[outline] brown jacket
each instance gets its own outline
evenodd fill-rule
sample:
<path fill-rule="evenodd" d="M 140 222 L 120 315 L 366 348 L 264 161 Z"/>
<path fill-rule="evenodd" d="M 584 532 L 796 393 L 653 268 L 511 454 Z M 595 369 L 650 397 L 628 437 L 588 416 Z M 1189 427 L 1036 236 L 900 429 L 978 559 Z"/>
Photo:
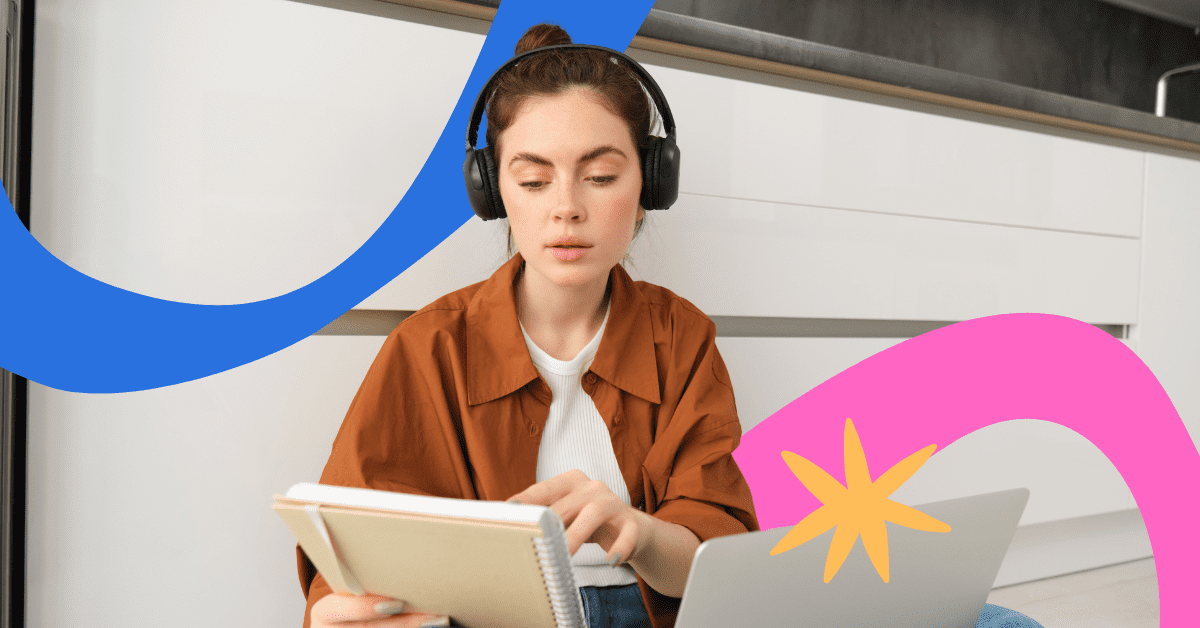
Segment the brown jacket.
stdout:
<path fill-rule="evenodd" d="M 389 336 L 363 382 L 336 437 L 321 483 L 469 499 L 504 500 L 534 484 L 541 432 L 548 416 L 551 392 L 533 364 L 518 323 L 513 285 L 524 265 L 519 253 L 486 280 L 446 295 L 404 320 Z M 690 528 L 701 540 L 758 529 L 749 487 L 731 455 L 742 435 L 727 370 L 715 346 L 715 324 L 691 304 L 663 287 L 635 281 L 618 265 L 610 273 L 611 307 L 605 333 L 582 384 L 608 426 L 617 460 L 633 503 L 655 517 Z M 673 626 L 680 600 L 656 593 L 639 576 L 639 585 L 655 628 Z M 297 546 L 300 581 L 308 600 L 303 626 L 307 628 L 312 605 L 331 590 Z"/>

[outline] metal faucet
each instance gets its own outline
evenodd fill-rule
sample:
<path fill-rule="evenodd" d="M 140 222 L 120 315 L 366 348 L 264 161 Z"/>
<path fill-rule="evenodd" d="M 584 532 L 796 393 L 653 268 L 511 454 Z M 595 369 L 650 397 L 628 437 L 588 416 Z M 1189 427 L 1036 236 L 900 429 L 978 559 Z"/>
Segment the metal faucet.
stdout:
<path fill-rule="evenodd" d="M 1195 71 L 1200 71 L 1200 63 L 1195 63 L 1170 70 L 1163 74 L 1159 79 L 1157 83 L 1157 91 L 1155 115 L 1161 118 L 1165 116 L 1167 93 L 1167 81 L 1171 76 Z"/>

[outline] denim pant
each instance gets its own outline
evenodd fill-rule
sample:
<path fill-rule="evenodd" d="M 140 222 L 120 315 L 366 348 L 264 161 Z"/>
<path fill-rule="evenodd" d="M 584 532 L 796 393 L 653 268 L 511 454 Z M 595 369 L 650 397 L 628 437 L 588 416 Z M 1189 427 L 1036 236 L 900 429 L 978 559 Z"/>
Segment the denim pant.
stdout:
<path fill-rule="evenodd" d="M 651 624 L 637 584 L 623 586 L 597 587 L 587 586 L 580 589 L 589 628 L 650 628 Z M 984 607 L 975 628 L 1041 628 L 1040 624 L 1023 614 L 997 606 L 988 604 Z"/>

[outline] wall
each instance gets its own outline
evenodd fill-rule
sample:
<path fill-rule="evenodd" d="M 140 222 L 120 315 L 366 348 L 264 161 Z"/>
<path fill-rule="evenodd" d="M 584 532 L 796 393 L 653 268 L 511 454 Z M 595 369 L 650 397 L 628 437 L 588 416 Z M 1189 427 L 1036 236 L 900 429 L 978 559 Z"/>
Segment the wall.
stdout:
<path fill-rule="evenodd" d="M 1096 323 L 1133 325 L 1132 347 L 1146 354 L 1195 435 L 1200 433 L 1193 326 L 1200 263 L 1187 244 L 1195 239 L 1196 157 L 1148 152 L 1142 147 L 637 51 L 671 99 L 686 157 L 681 199 L 669 212 L 656 212 L 634 250 L 635 274 L 669 286 L 713 315 L 828 319 L 957 320 L 1011 311 L 1049 311 Z M 205 303 L 233 303 L 270 297 L 306 284 L 331 268 L 364 241 L 403 194 L 441 130 L 483 40 L 487 24 L 362 0 L 336 0 L 351 11 L 269 0 L 113 0 L 88 3 L 43 0 L 38 7 L 32 197 L 34 235 L 53 253 L 83 272 L 128 289 L 164 298 Z M 318 476 L 339 422 L 383 337 L 314 336 L 270 357 L 205 379 L 156 390 L 116 395 L 76 395 L 30 385 L 28 564 L 29 626 L 75 626 L 118 618 L 124 623 L 296 625 L 303 613 L 290 534 L 269 508 L 269 495 Z M 902 491 L 908 504 L 1023 484 L 1034 492 L 1022 524 L 1044 524 L 1126 511 L 1136 505 L 1116 470 L 1083 438 L 1053 425 L 1019 420 L 972 435 L 940 452 Z M 722 337 L 718 343 L 732 374 L 745 430 L 814 385 L 898 339 Z M 503 227 L 474 220 L 359 307 L 412 310 L 449 290 L 485 277 L 503 260 Z M 1090 561 L 1105 560 L 1104 548 L 1092 543 L 1081 550 Z"/>

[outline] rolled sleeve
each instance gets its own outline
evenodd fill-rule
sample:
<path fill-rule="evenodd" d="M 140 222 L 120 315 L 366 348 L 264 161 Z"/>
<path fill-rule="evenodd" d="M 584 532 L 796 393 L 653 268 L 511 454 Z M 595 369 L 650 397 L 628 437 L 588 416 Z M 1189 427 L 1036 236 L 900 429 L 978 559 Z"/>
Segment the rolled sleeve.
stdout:
<path fill-rule="evenodd" d="M 746 524 L 731 514 L 724 508 L 708 503 L 690 499 L 682 498 L 666 503 L 653 515 L 659 519 L 680 525 L 690 530 L 702 542 L 712 538 L 748 532 Z"/>
<path fill-rule="evenodd" d="M 737 534 L 759 529 L 748 485 L 731 455 L 741 437 L 740 424 L 736 418 L 732 421 L 690 436 L 677 458 L 680 463 L 701 455 L 700 460 L 689 466 L 676 467 L 666 483 L 665 490 L 654 516 L 662 520 L 678 524 L 692 531 L 702 542 L 715 537 Z"/>
<path fill-rule="evenodd" d="M 678 402 L 670 410 L 670 419 L 654 446 L 657 450 L 647 457 L 646 473 L 656 498 L 653 516 L 688 528 L 702 541 L 715 537 L 757 530 L 758 524 L 748 484 L 732 456 L 740 442 L 742 431 L 737 412 L 732 384 L 716 344 L 715 324 L 697 311 L 694 323 L 679 338 L 680 344 L 691 344 L 692 349 L 676 353 L 681 360 L 671 369 L 681 379 L 674 379 Z"/>

